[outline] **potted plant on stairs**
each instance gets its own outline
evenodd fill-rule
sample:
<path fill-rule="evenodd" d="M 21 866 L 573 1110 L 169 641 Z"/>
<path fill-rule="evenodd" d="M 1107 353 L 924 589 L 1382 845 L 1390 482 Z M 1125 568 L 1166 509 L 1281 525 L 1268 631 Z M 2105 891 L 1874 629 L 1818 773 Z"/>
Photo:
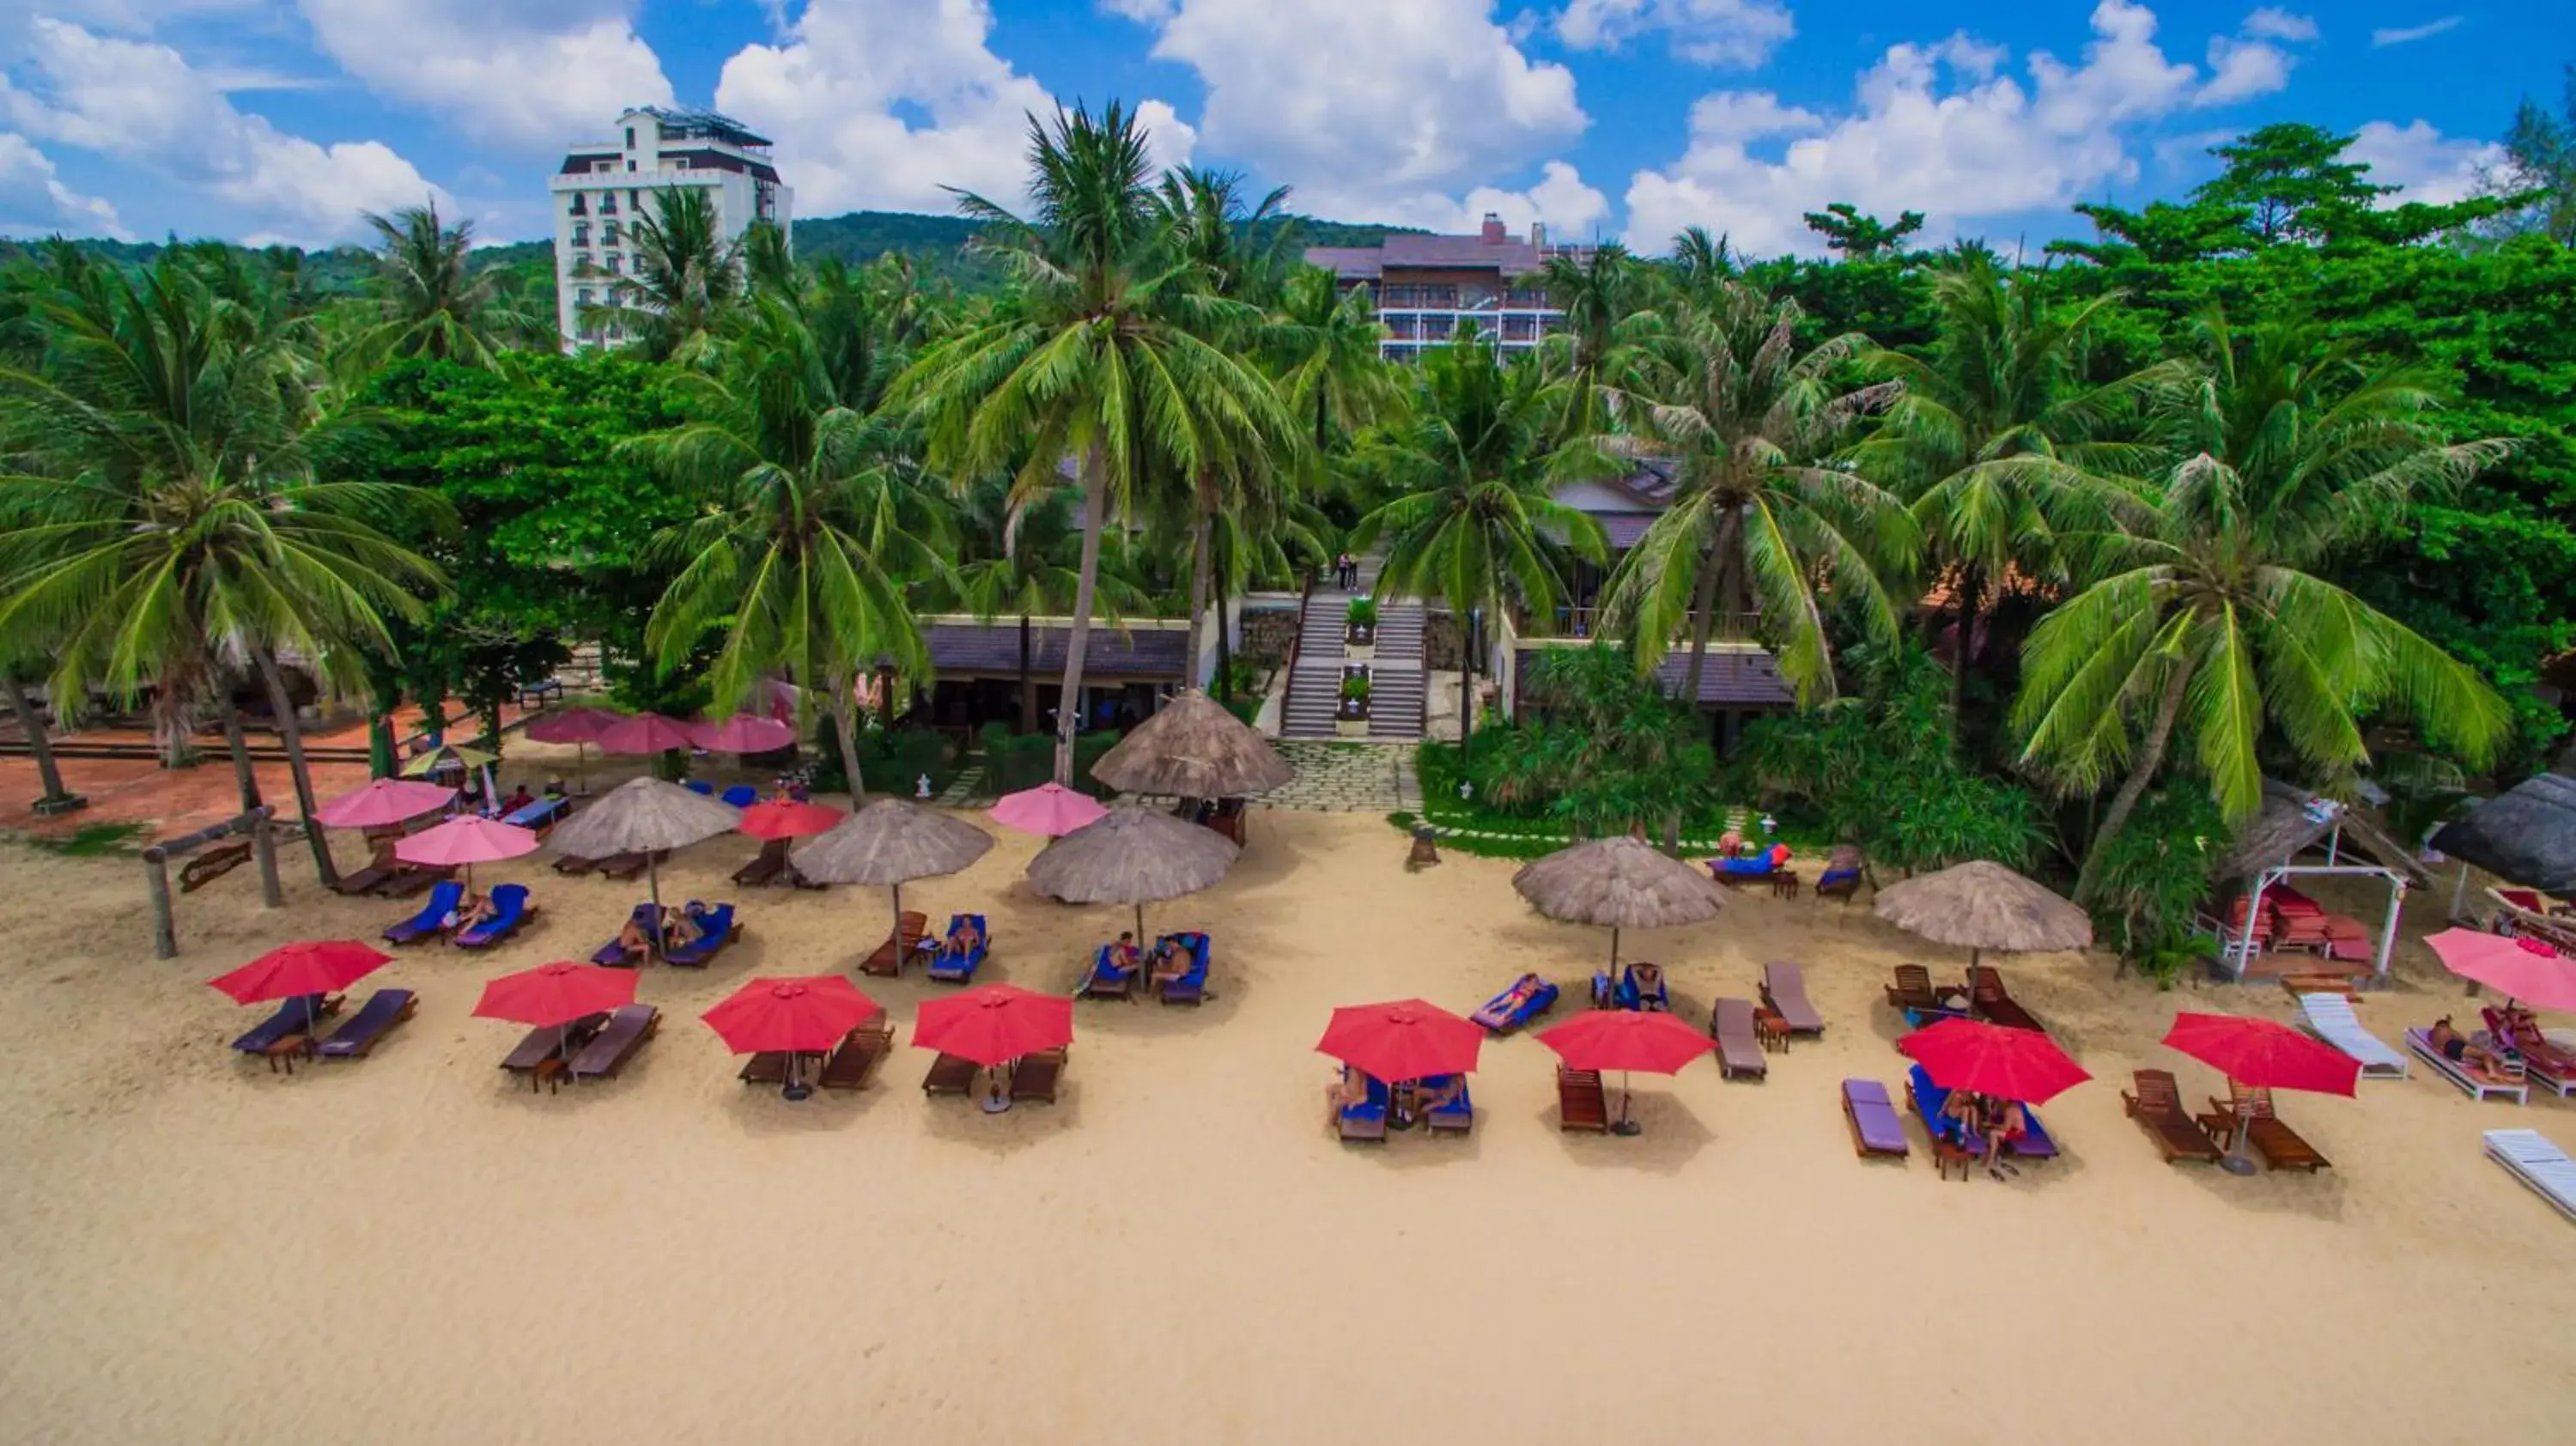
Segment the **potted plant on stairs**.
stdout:
<path fill-rule="evenodd" d="M 1347 606 L 1344 653 L 1347 658 L 1366 660 L 1373 658 L 1375 629 L 1378 621 L 1378 609 L 1373 597 L 1364 595 L 1351 599 Z"/>
<path fill-rule="evenodd" d="M 1369 670 L 1363 666 L 1346 670 L 1340 686 L 1340 700 L 1335 715 L 1336 733 L 1341 737 L 1363 738 L 1369 735 L 1371 682 Z"/>

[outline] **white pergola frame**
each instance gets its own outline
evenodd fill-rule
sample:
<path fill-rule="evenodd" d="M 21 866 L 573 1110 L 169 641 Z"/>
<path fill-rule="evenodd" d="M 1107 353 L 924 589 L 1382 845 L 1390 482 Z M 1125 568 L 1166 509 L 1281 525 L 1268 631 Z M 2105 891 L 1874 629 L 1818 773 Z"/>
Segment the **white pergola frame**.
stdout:
<path fill-rule="evenodd" d="M 2328 864 L 2320 865 L 2278 865 L 2261 870 L 2247 896 L 2243 927 L 2236 937 L 2225 939 L 2225 954 L 2235 980 L 2241 983 L 2254 955 L 2254 922 L 2263 894 L 2273 885 L 2295 876 L 2374 876 L 2387 880 L 2391 891 L 2374 964 L 2375 980 L 2384 985 L 2400 919 L 2407 882 L 2397 870 L 2376 866 Z M 2330 845 L 2330 859 L 2337 851 Z"/>

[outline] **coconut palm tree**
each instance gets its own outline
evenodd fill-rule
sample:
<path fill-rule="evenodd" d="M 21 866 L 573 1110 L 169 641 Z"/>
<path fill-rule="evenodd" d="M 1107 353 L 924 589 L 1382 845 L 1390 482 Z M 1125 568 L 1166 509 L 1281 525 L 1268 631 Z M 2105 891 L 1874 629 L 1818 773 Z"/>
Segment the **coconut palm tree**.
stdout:
<path fill-rule="evenodd" d="M 360 336 L 361 352 L 374 359 L 419 356 L 489 367 L 499 351 L 520 339 L 548 328 L 544 322 L 520 310 L 498 270 L 477 270 L 469 264 L 474 231 L 470 219 L 444 226 L 434 203 L 397 211 L 390 217 L 366 212 L 365 219 L 381 240 L 374 324 Z"/>
<path fill-rule="evenodd" d="M 866 416 L 839 403 L 822 350 L 788 303 L 767 295 L 754 302 L 717 375 L 688 375 L 679 384 L 693 421 L 622 444 L 674 482 L 706 500 L 706 513 L 661 535 L 655 545 L 680 563 L 647 622 L 646 642 L 665 671 L 684 664 L 710 632 L 722 634 L 707 680 L 719 707 L 743 706 L 767 676 L 784 668 L 802 688 L 801 698 L 825 697 L 854 801 L 863 796 L 853 701 L 854 683 L 882 657 L 891 657 L 902 679 L 918 679 L 928 672 L 927 654 L 900 579 L 941 575 L 948 546 L 946 527 L 904 455 L 894 418 Z"/>
<path fill-rule="evenodd" d="M 2370 370 L 2308 323 L 2276 323 L 2240 333 L 2214 310 L 2198 322 L 2205 370 L 2161 394 L 2159 440 L 2169 461 L 2152 486 L 2150 513 L 2133 532 L 2099 540 L 2106 552 L 2090 583 L 2042 619 L 2026 643 L 2015 721 L 2026 739 L 2022 759 L 2080 794 L 2126 770 L 2087 851 L 2076 894 L 2090 897 L 2098 865 L 2181 734 L 2227 818 L 2240 821 L 2260 808 L 2262 774 L 2256 751 L 2268 732 L 2291 754 L 2318 770 L 2351 770 L 2369 759 L 2363 724 L 2384 706 L 2404 711 L 2429 743 L 2482 764 L 2509 730 L 2507 705 L 2470 670 L 2412 631 L 2321 577 L 2315 568 L 2387 527 L 2411 494 L 2454 488 L 2509 453 L 2504 440 L 2447 443 L 2433 420 L 2440 378 L 2401 368 Z"/>
<path fill-rule="evenodd" d="M 1309 463 L 1320 463 L 1331 456 L 1337 444 L 1356 434 L 1401 401 L 1403 388 L 1380 352 L 1385 329 L 1378 321 L 1368 293 L 1364 288 L 1341 289 L 1336 276 L 1321 267 L 1300 267 L 1288 276 L 1262 342 L 1289 410 L 1306 443 Z"/>
<path fill-rule="evenodd" d="M 1914 528 L 1901 503 L 1867 479 L 1830 463 L 1836 448 L 1862 419 L 1894 396 L 1892 383 L 1846 391 L 1836 377 L 1867 341 L 1847 334 L 1801 352 L 1795 335 L 1802 316 L 1796 304 L 1733 282 L 1713 293 L 1711 309 L 1684 311 L 1641 354 L 1634 387 L 1621 397 L 1628 433 L 1607 443 L 1616 452 L 1666 459 L 1674 466 L 1675 498 L 1622 560 L 1607 590 L 1607 622 L 1637 634 L 1639 666 L 1656 668 L 1674 636 L 1689 625 L 1690 649 L 1681 696 L 1695 701 L 1717 613 L 1740 614 L 1746 592 L 1760 605 L 1762 630 L 1802 706 L 1830 699 L 1835 690 L 1819 583 L 1829 577 L 1834 599 L 1853 611 L 1870 636 L 1893 639 L 1898 615 L 1884 579 L 1909 561 Z"/>
<path fill-rule="evenodd" d="M 1241 304 L 1188 292 L 1186 269 L 1170 262 L 1158 245 L 1145 136 L 1115 102 L 1096 118 L 1084 108 L 1030 125 L 1032 217 L 1025 219 L 978 195 L 961 196 L 960 211 L 987 224 L 976 243 L 1004 259 L 1017 289 L 983 322 L 927 349 L 896 386 L 890 403 L 919 411 L 932 464 L 955 477 L 1009 470 L 1023 499 L 1059 484 L 1058 461 L 1073 458 L 1083 495 L 1084 540 L 1065 667 L 1056 759 L 1056 781 L 1069 784 L 1101 540 L 1112 519 L 1132 507 L 1150 467 L 1192 477 L 1201 466 L 1247 449 L 1248 438 L 1287 434 L 1285 413 L 1267 379 L 1212 338 L 1239 322 Z"/>
<path fill-rule="evenodd" d="M 94 681 L 129 701 L 150 687 L 157 732 L 174 756 L 209 703 L 220 710 L 240 773 L 248 774 L 231 684 L 257 670 L 265 679 L 307 818 L 314 807 L 296 719 L 277 674 L 276 653 L 291 648 L 327 683 L 356 686 L 362 648 L 387 645 L 388 618 L 418 618 L 444 582 L 432 564 L 392 540 L 377 524 L 445 517 L 434 496 L 375 483 L 313 483 L 305 447 L 317 421 L 288 336 L 253 309 L 224 304 L 183 259 L 167 255 L 140 278 L 101 272 L 42 301 L 50 338 L 41 371 L 0 370 L 0 451 L 20 469 L 0 491 L 0 637 L 50 639 L 54 698 L 80 698 Z M 326 843 L 310 830 L 319 871 L 332 877 Z"/>
<path fill-rule="evenodd" d="M 1639 311 L 1646 278 L 1622 245 L 1606 242 L 1580 258 L 1562 253 L 1545 258 L 1540 281 L 1552 305 L 1564 314 L 1564 330 L 1547 338 L 1542 348 L 1550 369 L 1563 386 L 1562 406 L 1555 433 L 1561 441 L 1611 430 L 1611 396 L 1627 354 L 1627 345 L 1650 316 Z"/>
<path fill-rule="evenodd" d="M 1004 614 L 1016 616 L 1019 633 L 1020 732 L 1033 734 L 1038 728 L 1037 692 L 1033 675 L 1033 616 L 1064 612 L 1079 592 L 1079 530 L 1074 524 L 1075 489 L 1063 486 L 1050 493 L 1016 501 L 1005 478 L 977 481 L 961 501 L 961 560 L 947 589 L 966 610 L 988 625 Z M 1129 578 L 1124 547 L 1110 547 L 1103 555 L 1094 599 L 1108 622 L 1118 624 L 1126 611 L 1148 610 L 1151 599 Z"/>
<path fill-rule="evenodd" d="M 611 281 L 608 303 L 582 308 L 578 319 L 585 330 L 615 330 L 631 336 L 647 358 L 699 367 L 715 365 L 715 339 L 743 307 L 752 289 L 744 257 L 747 248 L 763 244 L 752 232 L 728 241 L 724 235 L 712 190 L 700 187 L 669 187 L 651 191 L 652 201 L 630 218 L 626 247 L 632 262 L 626 274 Z"/>
<path fill-rule="evenodd" d="M 2108 382 L 2088 385 L 2083 372 L 2090 327 L 2119 298 L 2116 292 L 2068 307 L 2050 305 L 2039 277 L 2026 271 L 2007 280 L 1988 253 L 1965 252 L 1932 278 L 1940 332 L 1928 358 L 1881 350 L 1862 359 L 1871 373 L 1900 382 L 1903 392 L 1886 408 L 1873 435 L 1852 450 L 1862 474 L 1907 498 L 1931 569 L 1950 578 L 1959 606 L 1950 699 L 1954 731 L 1976 647 L 1975 636 L 1982 596 L 2011 571 L 2062 581 L 2064 571 L 2052 540 L 2059 527 L 2098 533 L 2123 511 L 2132 494 L 2113 478 L 2142 464 L 2137 447 L 2106 440 L 2110 426 L 2131 416 L 2140 397 L 2177 374 L 2165 363 Z"/>
<path fill-rule="evenodd" d="M 1467 635 L 1461 682 L 1461 748 L 1472 730 L 1474 657 L 1472 622 L 1477 609 L 1499 614 L 1507 605 L 1544 613 L 1559 605 L 1565 587 L 1554 556 L 1562 549 L 1596 562 L 1606 556 L 1606 538 L 1592 517 L 1553 500 L 1551 468 L 1564 469 L 1577 449 L 1550 449 L 1550 389 L 1532 360 L 1505 365 L 1469 323 L 1445 346 L 1427 350 L 1416 369 L 1414 402 L 1400 427 L 1376 429 L 1362 438 L 1357 464 L 1397 495 L 1359 520 L 1349 544 L 1359 550 L 1383 541 L 1386 554 L 1376 584 L 1379 595 L 1445 601 Z"/>

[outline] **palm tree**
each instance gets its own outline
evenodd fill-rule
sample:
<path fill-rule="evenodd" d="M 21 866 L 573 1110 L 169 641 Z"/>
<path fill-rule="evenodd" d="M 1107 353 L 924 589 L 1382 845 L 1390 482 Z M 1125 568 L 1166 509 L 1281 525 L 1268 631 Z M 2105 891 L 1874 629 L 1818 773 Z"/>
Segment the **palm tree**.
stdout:
<path fill-rule="evenodd" d="M 1667 459 L 1675 468 L 1675 500 L 1623 559 L 1609 587 L 1607 613 L 1611 626 L 1634 629 L 1639 667 L 1654 669 L 1685 622 L 1692 632 L 1682 697 L 1695 707 L 1707 646 L 1719 611 L 1738 613 L 1746 591 L 1759 603 L 1764 631 L 1803 707 L 1831 698 L 1836 690 L 1820 596 L 1823 579 L 1872 636 L 1893 639 L 1898 617 L 1883 578 L 1909 557 L 1913 527 L 1902 505 L 1867 479 L 1829 463 L 1836 446 L 1855 424 L 1894 395 L 1892 384 L 1842 391 L 1835 376 L 1866 347 L 1866 338 L 1845 334 L 1801 353 L 1794 334 L 1803 316 L 1795 303 L 1731 282 L 1714 294 L 1710 311 L 1685 310 L 1639 359 L 1637 385 L 1621 402 L 1631 432 L 1608 443 L 1614 451 Z"/>
<path fill-rule="evenodd" d="M 2483 764 L 2508 731 L 2508 708 L 2467 666 L 2311 570 L 2387 526 L 2412 493 L 2456 487 L 2509 453 L 2505 440 L 2447 443 L 2432 420 L 2438 378 L 2406 369 L 2369 370 L 2310 324 L 2277 323 L 2239 334 L 2215 311 L 2199 321 L 2206 371 L 2165 391 L 2160 409 L 2167 466 L 2153 484 L 2150 513 L 2133 533 L 2107 538 L 2098 578 L 2042 619 L 2026 644 L 2015 722 L 2027 738 L 2022 760 L 2087 793 L 2125 765 L 2127 774 L 2098 825 L 2077 886 L 2079 901 L 2092 895 L 2099 864 L 2183 731 L 2224 815 L 2241 821 L 2260 807 L 2262 773 L 2257 751 L 2268 726 L 2291 754 L 2320 771 L 2357 768 L 2370 757 L 2362 726 L 2383 704 L 2405 709 L 2428 742 Z"/>
<path fill-rule="evenodd" d="M 632 262 L 628 273 L 611 282 L 608 303 L 583 308 L 578 319 L 585 329 L 614 329 L 633 336 L 646 357 L 704 367 L 713 364 L 715 338 L 742 308 L 751 289 L 744 257 L 747 248 L 763 244 L 753 231 L 729 241 L 724 236 L 712 190 L 700 187 L 667 187 L 650 192 L 654 200 L 630 219 L 627 250 Z"/>
<path fill-rule="evenodd" d="M 1376 585 L 1382 596 L 1445 600 L 1466 635 L 1461 684 L 1461 749 L 1472 731 L 1474 655 L 1472 621 L 1477 608 L 1498 613 L 1508 605 L 1543 613 L 1559 605 L 1564 585 L 1553 556 L 1561 548 L 1596 562 L 1606 556 L 1606 540 L 1597 522 L 1551 496 L 1551 465 L 1563 465 L 1548 444 L 1550 392 L 1536 365 L 1525 359 L 1505 366 L 1470 323 L 1447 345 L 1427 351 L 1417 369 L 1414 406 L 1400 428 L 1374 430 L 1361 441 L 1359 464 L 1398 495 L 1359 520 L 1350 543 L 1361 550 L 1383 539 L 1387 551 Z"/>
<path fill-rule="evenodd" d="M 1977 615 L 1985 591 L 2013 570 L 2057 579 L 2064 573 L 2051 540 L 2060 526 L 2097 533 L 2122 511 L 2129 492 L 2106 476 L 2138 465 L 2137 448 L 2102 440 L 2109 424 L 2129 415 L 2146 390 L 2175 376 L 2162 364 L 2103 384 L 2086 386 L 2083 373 L 2089 328 L 2119 297 L 2113 292 L 2072 307 L 2050 307 L 2039 277 L 2026 271 L 2006 280 L 1989 253 L 1965 252 L 1933 278 L 1933 298 L 1942 321 L 1929 358 L 1881 350 L 1863 359 L 1872 373 L 1895 380 L 1904 388 L 1853 456 L 1862 473 L 1908 498 L 1931 568 L 1950 577 L 1960 602 L 1950 700 L 1954 731 L 1974 655 Z"/>
<path fill-rule="evenodd" d="M 470 219 L 445 227 L 433 203 L 384 216 L 366 212 L 365 219 L 382 241 L 375 305 L 378 320 L 362 337 L 362 351 L 373 358 L 422 356 L 488 367 L 503 347 L 542 328 L 541 321 L 517 309 L 499 270 L 476 271 L 469 262 L 474 229 Z"/>
<path fill-rule="evenodd" d="M 1038 731 L 1037 693 L 1033 674 L 1033 616 L 1060 612 L 1069 608 L 1079 589 L 1079 531 L 1073 524 L 1074 488 L 1057 488 L 1053 493 L 1015 502 L 1006 481 L 990 478 L 971 487 L 963 501 L 962 553 L 951 590 L 964 608 L 988 625 L 998 616 L 1016 615 L 1019 633 L 1020 732 Z M 1124 611 L 1149 608 L 1149 597 L 1126 576 L 1124 549 L 1113 549 L 1103 559 L 1095 596 L 1112 625 L 1121 621 Z"/>
<path fill-rule="evenodd" d="M 283 695 L 275 654 L 292 648 L 328 683 L 355 686 L 363 647 L 388 645 L 387 619 L 422 617 L 421 595 L 444 588 L 436 568 L 379 530 L 377 523 L 445 515 L 434 496 L 376 483 L 313 483 L 304 446 L 316 420 L 287 335 L 253 310 L 222 303 L 183 259 L 168 256 L 139 278 L 104 273 L 42 301 L 51 336 L 42 371 L 0 370 L 0 450 L 22 469 L 0 492 L 0 636 L 51 640 L 53 696 L 78 699 L 94 680 L 129 701 L 149 686 L 163 746 L 176 756 L 201 708 L 217 701 L 240 772 L 248 775 L 230 683 L 256 669 L 266 680 L 307 819 L 314 807 L 294 709 Z M 325 839 L 309 829 L 319 872 L 333 876 Z"/>
<path fill-rule="evenodd" d="M 1672 256 L 1664 273 L 1683 304 L 1708 309 L 1727 286 L 1735 282 L 1742 269 L 1726 235 L 1712 236 L 1703 226 L 1691 225 L 1675 235 L 1671 243 Z"/>
<path fill-rule="evenodd" d="M 983 197 L 962 195 L 960 211 L 987 224 L 977 244 L 1001 255 L 1017 280 L 1016 292 L 987 320 L 927 350 L 894 389 L 891 404 L 919 409 L 934 466 L 960 478 L 1009 470 L 1023 499 L 1057 485 L 1059 460 L 1075 458 L 1084 504 L 1084 539 L 1064 675 L 1055 778 L 1069 784 L 1102 533 L 1133 504 L 1149 467 L 1184 476 L 1243 448 L 1244 438 L 1286 435 L 1285 414 L 1266 378 L 1209 338 L 1239 319 L 1239 304 L 1185 293 L 1185 274 L 1159 256 L 1144 134 L 1115 102 L 1097 119 L 1083 109 L 1030 125 L 1032 217 L 1024 220 Z"/>
<path fill-rule="evenodd" d="M 1364 429 L 1400 400 L 1402 389 L 1380 351 L 1385 331 L 1364 288 L 1341 289 L 1334 274 L 1320 267 L 1300 267 L 1286 278 L 1276 311 L 1261 335 L 1289 410 L 1306 442 L 1308 460 L 1319 463 L 1330 456 L 1337 442 Z"/>
<path fill-rule="evenodd" d="M 1610 399 L 1627 348 L 1641 321 L 1652 320 L 1637 309 L 1644 281 L 1629 253 L 1617 242 L 1597 246 L 1580 259 L 1561 253 L 1545 259 L 1540 277 L 1551 304 L 1564 314 L 1564 331 L 1548 338 L 1544 348 L 1551 367 L 1564 386 L 1563 407 L 1556 430 L 1559 440 L 1583 437 L 1610 430 Z"/>
<path fill-rule="evenodd" d="M 827 701 L 854 802 L 863 796 L 852 694 L 858 676 L 887 655 L 905 680 L 927 674 L 927 653 L 899 579 L 944 572 L 945 526 L 911 476 L 892 419 L 867 417 L 839 403 L 822 352 L 800 319 L 778 298 L 762 297 L 727 352 L 724 375 L 683 377 L 683 397 L 698 420 L 622 444 L 707 503 L 704 515 L 664 533 L 656 545 L 683 561 L 647 621 L 646 642 L 665 671 L 682 665 L 710 632 L 722 633 L 707 681 L 720 707 L 742 705 L 774 670 L 790 671 L 809 701 L 819 688 Z"/>

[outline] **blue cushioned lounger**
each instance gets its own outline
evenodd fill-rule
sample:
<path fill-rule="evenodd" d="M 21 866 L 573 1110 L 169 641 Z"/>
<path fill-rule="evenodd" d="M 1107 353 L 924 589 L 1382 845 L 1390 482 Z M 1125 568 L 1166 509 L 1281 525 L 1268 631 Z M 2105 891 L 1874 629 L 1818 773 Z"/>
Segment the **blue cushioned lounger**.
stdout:
<path fill-rule="evenodd" d="M 456 909 L 464 894 L 463 884 L 455 882 L 443 882 L 433 889 L 426 904 L 416 915 L 386 928 L 382 937 L 389 943 L 405 945 L 436 936 L 442 931 L 448 915 Z"/>

